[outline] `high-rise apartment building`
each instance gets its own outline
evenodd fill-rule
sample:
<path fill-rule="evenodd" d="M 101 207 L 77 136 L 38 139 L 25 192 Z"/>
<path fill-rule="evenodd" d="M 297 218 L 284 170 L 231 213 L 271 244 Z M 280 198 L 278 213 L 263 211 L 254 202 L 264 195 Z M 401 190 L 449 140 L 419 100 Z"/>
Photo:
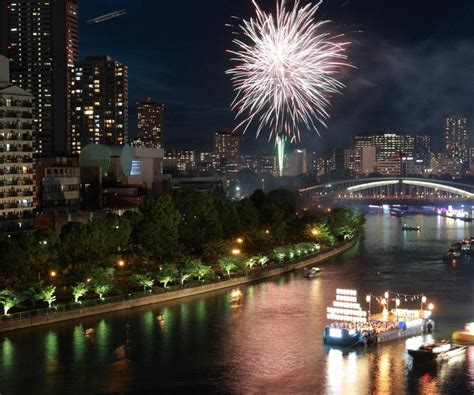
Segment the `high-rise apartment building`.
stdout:
<path fill-rule="evenodd" d="M 8 59 L 0 55 L 0 230 L 6 230 L 24 228 L 32 226 L 31 216 L 34 209 L 34 201 L 33 138 L 34 134 L 33 115 L 33 96 L 28 92 L 9 82 L 8 65 Z"/>
<path fill-rule="evenodd" d="M 72 73 L 73 78 L 71 96 L 71 124 L 69 136 L 69 149 L 71 154 L 79 154 L 84 146 L 90 143 L 97 143 L 109 145 L 119 145 L 127 142 L 128 134 L 128 71 L 127 67 L 107 56 L 91 56 L 82 61 L 77 62 Z"/>
<path fill-rule="evenodd" d="M 164 141 L 164 104 L 155 102 L 149 98 L 145 100 L 137 102 L 137 127 L 138 132 L 137 136 L 143 146 L 144 145 L 150 147 L 163 147 Z"/>
<path fill-rule="evenodd" d="M 229 132 L 224 131 L 214 133 L 214 150 L 215 168 L 219 170 L 224 170 L 225 172 L 234 173 L 240 169 L 240 137 Z"/>
<path fill-rule="evenodd" d="M 367 133 L 356 135 L 354 139 L 354 148 L 359 149 L 363 147 L 375 146 L 377 151 L 376 156 L 377 161 L 390 159 L 396 155 L 401 153 L 406 156 L 413 156 L 415 149 L 415 137 L 411 134 L 404 134 L 389 132 L 371 132 Z"/>
<path fill-rule="evenodd" d="M 465 117 L 454 116 L 446 119 L 445 123 L 444 144 L 445 151 L 448 158 L 462 165 L 465 165 L 469 163 L 470 155 L 469 149 L 470 145 L 469 136 L 467 129 L 467 118 Z"/>
<path fill-rule="evenodd" d="M 0 0 L 0 53 L 10 59 L 11 83 L 33 94 L 33 117 L 35 128 L 35 151 L 42 156 L 64 153 L 67 148 L 67 140 L 70 73 L 78 56 L 78 9 L 77 0 Z"/>

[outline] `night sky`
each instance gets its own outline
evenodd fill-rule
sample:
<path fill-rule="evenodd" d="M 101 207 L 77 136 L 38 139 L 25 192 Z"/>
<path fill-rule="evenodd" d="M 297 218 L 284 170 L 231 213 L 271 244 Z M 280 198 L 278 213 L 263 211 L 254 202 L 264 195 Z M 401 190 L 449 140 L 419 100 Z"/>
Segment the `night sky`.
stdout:
<path fill-rule="evenodd" d="M 452 114 L 469 116 L 471 132 L 474 122 L 474 0 L 458 0 L 447 2 L 420 0 L 385 1 L 381 0 L 325 0 L 318 14 L 320 18 L 335 21 L 328 28 L 333 33 L 345 33 L 352 43 L 349 52 L 350 60 L 357 68 L 347 72 L 343 80 L 347 86 L 342 95 L 334 98 L 331 119 L 321 138 L 314 134 L 304 134 L 301 146 L 319 150 L 328 150 L 334 145 L 349 146 L 353 135 L 363 131 L 386 129 L 432 133 L 436 147 L 440 146 L 444 116 Z M 80 56 L 107 54 L 127 65 L 129 69 L 130 136 L 136 133 L 135 101 L 149 96 L 167 106 L 166 115 L 165 146 L 172 148 L 211 150 L 212 131 L 234 128 L 235 123 L 229 108 L 233 95 L 231 85 L 224 71 L 231 66 L 225 50 L 231 46 L 232 34 L 226 26 L 232 15 L 247 18 L 253 15 L 251 0 L 188 0 L 184 1 L 144 0 L 80 0 Z M 250 153 L 271 152 L 273 146 L 262 136 L 256 145 L 254 134 L 250 129 L 244 137 L 244 150 Z M 123 8 L 128 14 L 99 24 L 87 25 L 88 19 Z M 259 0 L 261 7 L 267 9 L 274 7 L 276 0 Z"/>

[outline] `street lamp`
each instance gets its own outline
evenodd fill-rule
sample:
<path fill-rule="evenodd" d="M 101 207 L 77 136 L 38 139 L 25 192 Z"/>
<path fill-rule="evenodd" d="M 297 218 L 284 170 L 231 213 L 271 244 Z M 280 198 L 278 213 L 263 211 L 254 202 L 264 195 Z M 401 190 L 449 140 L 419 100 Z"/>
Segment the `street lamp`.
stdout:
<path fill-rule="evenodd" d="M 312 230 L 311 232 L 313 236 L 317 236 L 319 235 L 319 231 L 316 229 L 312 229 Z"/>
<path fill-rule="evenodd" d="M 54 279 L 57 275 L 56 271 L 52 270 L 51 272 L 50 270 L 50 274 L 51 280 L 55 280 Z"/>
<path fill-rule="evenodd" d="M 396 303 L 396 319 L 398 322 L 398 308 L 400 304 L 400 299 L 397 298 L 395 301 Z"/>
<path fill-rule="evenodd" d="M 236 240 L 238 244 L 242 244 L 243 243 L 243 239 L 239 237 L 240 238 L 236 238 L 238 239 Z"/>
<path fill-rule="evenodd" d="M 125 266 L 125 262 L 123 260 L 119 260 L 118 262 L 118 266 L 120 267 L 124 267 Z"/>
<path fill-rule="evenodd" d="M 384 294 L 384 296 L 386 300 L 387 308 L 387 312 L 389 309 L 389 291 L 386 291 Z"/>
<path fill-rule="evenodd" d="M 371 311 L 371 296 L 370 294 L 366 296 L 366 302 L 367 302 L 369 307 L 368 308 L 368 320 L 370 323 Z"/>
<path fill-rule="evenodd" d="M 421 302 L 421 310 L 423 310 L 423 306 L 426 302 L 427 300 L 426 296 L 422 295 Z"/>
<path fill-rule="evenodd" d="M 432 304 L 431 302 L 428 306 L 428 310 L 432 311 L 434 308 L 433 302 Z"/>
<path fill-rule="evenodd" d="M 241 253 L 240 249 L 235 248 L 231 250 L 231 253 L 234 255 L 239 255 Z"/>

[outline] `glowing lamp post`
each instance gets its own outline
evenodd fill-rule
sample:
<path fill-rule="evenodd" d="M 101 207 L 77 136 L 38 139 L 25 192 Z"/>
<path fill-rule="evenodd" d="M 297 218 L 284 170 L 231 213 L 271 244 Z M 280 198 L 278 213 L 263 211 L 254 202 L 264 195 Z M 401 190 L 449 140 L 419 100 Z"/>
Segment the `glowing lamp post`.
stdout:
<path fill-rule="evenodd" d="M 236 255 L 234 256 L 240 255 L 241 252 L 240 249 L 235 248 L 231 250 L 232 255 Z"/>
<path fill-rule="evenodd" d="M 433 303 L 429 303 L 428 308 L 429 311 L 431 311 L 435 308 L 434 307 Z"/>
<path fill-rule="evenodd" d="M 51 281 L 53 281 L 56 276 L 57 276 L 57 272 L 53 270 L 51 271 L 50 272 Z"/>
<path fill-rule="evenodd" d="M 240 238 L 236 238 L 238 239 L 236 240 L 238 244 L 242 244 L 243 243 L 243 239 L 239 237 Z"/>
<path fill-rule="evenodd" d="M 119 260 L 118 263 L 117 263 L 119 267 L 124 267 L 125 265 L 125 264 L 124 260 Z"/>
<path fill-rule="evenodd" d="M 426 296 L 422 295 L 421 302 L 421 310 L 423 310 L 423 307 L 427 300 Z"/>
<path fill-rule="evenodd" d="M 311 232 L 313 236 L 317 236 L 319 235 L 319 231 L 316 229 L 312 229 L 312 230 Z"/>
<path fill-rule="evenodd" d="M 389 291 L 386 291 L 384 294 L 384 295 L 386 302 L 386 306 L 388 312 L 389 306 Z"/>
<path fill-rule="evenodd" d="M 400 299 L 397 298 L 395 301 L 396 305 L 396 319 L 398 322 L 398 308 L 400 305 Z"/>
<path fill-rule="evenodd" d="M 370 294 L 366 296 L 366 301 L 368 304 L 368 320 L 370 323 L 371 313 L 371 296 Z"/>

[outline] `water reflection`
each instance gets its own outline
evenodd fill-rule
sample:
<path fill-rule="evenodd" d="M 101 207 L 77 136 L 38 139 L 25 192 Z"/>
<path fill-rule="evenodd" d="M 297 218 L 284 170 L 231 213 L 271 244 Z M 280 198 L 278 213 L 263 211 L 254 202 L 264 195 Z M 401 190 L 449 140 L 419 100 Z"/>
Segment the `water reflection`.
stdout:
<path fill-rule="evenodd" d="M 86 339 L 83 327 L 82 325 L 78 325 L 74 327 L 73 336 L 73 347 L 74 363 L 77 364 L 83 361 L 86 349 Z"/>
<path fill-rule="evenodd" d="M 5 337 L 2 343 L 1 356 L 1 364 L 2 370 L 3 370 L 8 374 L 10 373 L 14 365 L 14 345 L 12 341 Z"/>
<path fill-rule="evenodd" d="M 54 331 L 49 331 L 45 337 L 45 365 L 47 373 L 50 374 L 57 370 L 58 366 L 58 340 L 57 335 Z"/>

